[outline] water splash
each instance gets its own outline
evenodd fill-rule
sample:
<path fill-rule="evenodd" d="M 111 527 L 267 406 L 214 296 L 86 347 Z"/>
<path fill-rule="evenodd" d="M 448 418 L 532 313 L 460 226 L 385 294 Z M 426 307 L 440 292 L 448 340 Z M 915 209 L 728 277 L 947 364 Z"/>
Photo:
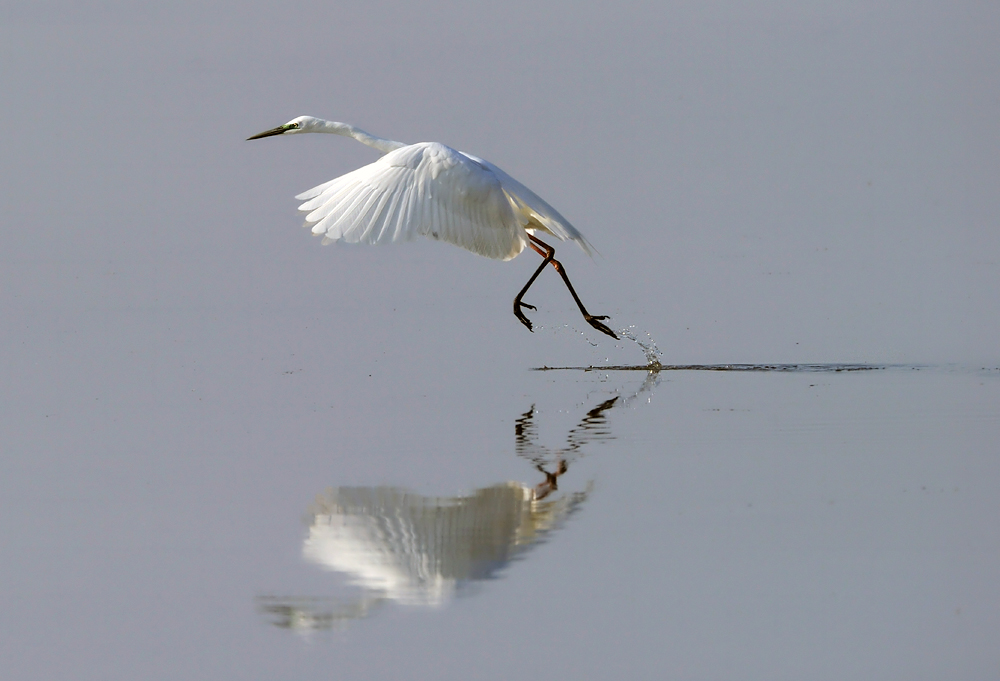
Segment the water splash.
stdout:
<path fill-rule="evenodd" d="M 649 332 L 645 332 L 646 340 L 639 339 L 635 331 L 635 324 L 618 330 L 619 336 L 636 344 L 642 351 L 646 361 L 646 367 L 654 371 L 661 369 L 664 365 L 659 361 L 663 354 L 659 349 Z M 550 331 L 554 335 L 563 330 L 567 330 L 579 335 L 586 343 L 595 348 L 601 346 L 601 340 L 608 340 L 603 337 L 595 341 L 591 336 L 592 329 L 586 329 L 582 330 L 571 324 L 564 324 L 547 326 L 537 323 L 534 328 L 535 332 Z M 615 344 L 617 348 L 624 349 L 627 345 L 621 344 Z M 606 357 L 604 362 L 611 364 L 611 357 Z"/>
<path fill-rule="evenodd" d="M 639 339 L 634 331 L 635 325 L 618 330 L 618 332 L 621 336 L 635 343 L 642 351 L 644 355 L 648 366 L 652 369 L 657 369 L 662 366 L 660 359 L 663 353 L 659 350 L 650 334 L 646 332 L 646 341 Z"/>

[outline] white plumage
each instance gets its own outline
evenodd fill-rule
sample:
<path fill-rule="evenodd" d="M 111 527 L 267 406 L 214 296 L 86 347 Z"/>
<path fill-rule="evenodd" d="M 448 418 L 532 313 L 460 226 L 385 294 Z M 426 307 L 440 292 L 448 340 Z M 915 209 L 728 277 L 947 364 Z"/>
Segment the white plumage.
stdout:
<path fill-rule="evenodd" d="M 485 257 L 510 261 L 528 246 L 546 259 L 515 299 L 514 314 L 531 330 L 531 324 L 520 308 L 535 308 L 521 302 L 521 297 L 544 267 L 551 262 L 562 277 L 589 324 L 616 338 L 612 331 L 584 309 L 560 263 L 552 258 L 555 250 L 534 236 L 541 231 L 562 240 L 575 242 L 588 254 L 593 253 L 588 241 L 560 213 L 526 187 L 489 162 L 438 143 L 424 142 L 410 145 L 377 137 L 348 124 L 301 116 L 281 126 L 248 138 L 256 139 L 275 135 L 320 132 L 349 136 L 383 152 L 384 156 L 372 163 L 297 195 L 313 234 L 324 236 L 323 243 L 337 242 L 377 244 L 411 240 L 420 235 L 454 244 Z"/>
<path fill-rule="evenodd" d="M 418 143 L 392 151 L 375 162 L 300 194 L 295 198 L 306 200 L 300 207 L 315 234 L 324 236 L 324 242 L 337 241 L 374 244 L 408 240 L 421 235 L 448 242 L 490 258 L 508 260 L 521 252 L 528 241 L 524 229 L 529 217 L 521 211 L 515 213 L 513 203 L 494 174 L 463 154 L 438 143 Z"/>

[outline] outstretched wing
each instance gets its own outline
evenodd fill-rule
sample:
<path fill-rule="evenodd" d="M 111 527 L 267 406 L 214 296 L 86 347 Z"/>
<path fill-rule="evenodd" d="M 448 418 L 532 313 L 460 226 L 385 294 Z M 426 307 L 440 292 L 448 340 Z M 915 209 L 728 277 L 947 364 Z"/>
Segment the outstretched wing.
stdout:
<path fill-rule="evenodd" d="M 461 153 L 492 173 L 500 182 L 511 203 L 515 206 L 515 211 L 526 217 L 528 230 L 542 230 L 562 240 L 575 242 L 589 255 L 593 254 L 593 248 L 583 235 L 564 217 L 554 208 L 529 189 L 492 163 L 465 153 Z"/>
<path fill-rule="evenodd" d="M 419 143 L 400 148 L 363 167 L 300 194 L 295 198 L 306 201 L 299 207 L 315 235 L 324 235 L 324 243 L 340 240 L 351 243 L 377 244 L 408 240 L 420 235 L 448 242 L 489 258 L 508 260 L 520 253 L 527 244 L 526 228 L 528 219 L 513 207 L 500 179 L 489 166 L 439 143 Z"/>

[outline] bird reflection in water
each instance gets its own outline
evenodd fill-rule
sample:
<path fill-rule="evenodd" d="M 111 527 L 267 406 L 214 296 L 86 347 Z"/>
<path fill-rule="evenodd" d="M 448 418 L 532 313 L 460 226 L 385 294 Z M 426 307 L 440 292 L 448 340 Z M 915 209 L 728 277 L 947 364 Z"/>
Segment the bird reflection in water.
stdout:
<path fill-rule="evenodd" d="M 537 426 L 534 419 L 536 413 L 534 405 L 515 422 L 515 449 L 518 455 L 532 462 L 537 470 L 545 476 L 544 480 L 533 488 L 533 497 L 535 501 L 541 501 L 558 489 L 557 478 L 567 472 L 569 460 L 575 456 L 584 444 L 613 438 L 607 423 L 605 413 L 613 407 L 621 396 L 616 396 L 592 408 L 576 427 L 572 428 L 567 435 L 565 448 L 553 452 L 538 443 Z M 555 461 L 555 470 L 551 473 L 545 468 L 550 461 Z"/>
<path fill-rule="evenodd" d="M 557 530 L 587 499 L 592 485 L 567 494 L 557 494 L 560 481 L 586 444 L 613 439 L 606 413 L 615 406 L 632 401 L 615 396 L 595 406 L 567 434 L 564 447 L 550 449 L 539 444 L 535 406 L 515 420 L 515 448 L 518 455 L 529 461 L 544 478 L 533 487 L 511 482 L 485 487 L 465 496 L 431 497 L 394 487 L 345 487 L 330 489 L 320 495 L 309 510 L 310 528 L 302 550 L 306 560 L 325 569 L 345 574 L 362 593 L 351 601 L 318 597 L 261 596 L 257 603 L 274 625 L 304 632 L 343 627 L 350 621 L 366 617 L 378 606 L 388 601 L 411 605 L 440 606 L 484 580 L 495 578 L 508 563 L 522 556 Z M 653 383 L 648 379 L 639 393 L 649 389 Z"/>

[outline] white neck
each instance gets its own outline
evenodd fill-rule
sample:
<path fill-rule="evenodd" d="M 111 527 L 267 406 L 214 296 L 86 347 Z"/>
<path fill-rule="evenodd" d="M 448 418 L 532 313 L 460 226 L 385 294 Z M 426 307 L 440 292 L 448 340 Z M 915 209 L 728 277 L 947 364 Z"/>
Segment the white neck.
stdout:
<path fill-rule="evenodd" d="M 398 149 L 407 145 L 401 142 L 380 138 L 349 124 L 339 122 L 327 121 L 319 119 L 315 128 L 307 131 L 329 133 L 351 137 L 364 144 L 385 153 Z"/>

